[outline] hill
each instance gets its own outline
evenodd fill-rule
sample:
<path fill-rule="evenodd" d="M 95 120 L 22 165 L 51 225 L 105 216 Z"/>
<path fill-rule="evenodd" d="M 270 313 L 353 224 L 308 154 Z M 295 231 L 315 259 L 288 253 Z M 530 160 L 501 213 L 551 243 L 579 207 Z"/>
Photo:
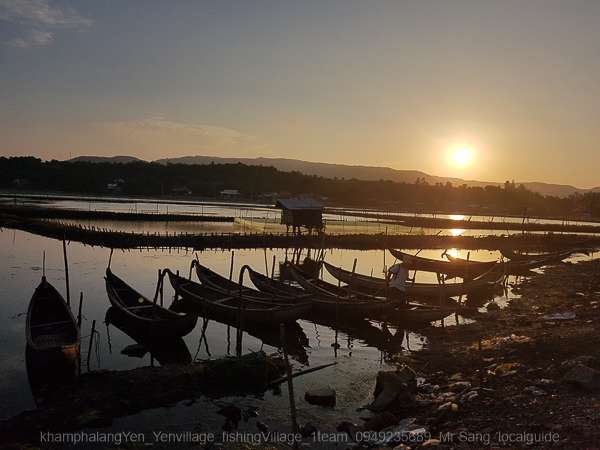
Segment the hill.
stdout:
<path fill-rule="evenodd" d="M 385 167 L 349 165 L 326 163 L 320 163 L 284 158 L 228 158 L 198 155 L 175 158 L 160 159 L 153 162 L 164 164 L 170 163 L 189 164 L 230 164 L 241 163 L 247 165 L 272 166 L 281 171 L 288 172 L 298 172 L 309 175 L 317 175 L 325 178 L 354 179 L 369 181 L 378 180 L 390 180 L 396 182 L 414 183 L 418 178 L 432 185 L 439 183 L 445 184 L 450 183 L 455 187 L 465 184 L 472 187 L 501 186 L 505 182 L 490 182 L 447 177 L 434 176 L 420 171 L 410 170 L 398 170 Z M 566 197 L 576 193 L 582 194 L 586 192 L 600 192 L 600 186 L 592 189 L 580 189 L 570 185 L 561 185 L 538 182 L 522 182 L 516 181 L 517 185 L 522 184 L 528 189 L 546 196 Z M 105 157 L 81 156 L 70 161 L 111 162 L 119 162 L 142 161 L 138 158 L 126 156 Z"/>
<path fill-rule="evenodd" d="M 102 162 L 123 163 L 127 163 L 135 161 L 144 161 L 138 158 L 130 156 L 116 156 L 110 157 L 88 156 L 80 156 L 69 160 L 72 162 L 89 162 L 98 163 Z"/>

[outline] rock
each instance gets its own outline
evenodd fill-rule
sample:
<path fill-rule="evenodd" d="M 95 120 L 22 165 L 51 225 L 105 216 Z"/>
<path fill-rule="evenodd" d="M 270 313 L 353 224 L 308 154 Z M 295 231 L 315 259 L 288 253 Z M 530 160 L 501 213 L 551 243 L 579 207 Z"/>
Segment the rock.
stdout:
<path fill-rule="evenodd" d="M 356 424 L 353 423 L 348 421 L 343 421 L 336 427 L 336 431 L 341 432 L 349 432 L 350 428 L 352 427 L 356 427 Z"/>
<path fill-rule="evenodd" d="M 397 370 L 385 371 L 380 371 L 377 376 L 376 386 L 374 392 L 374 401 L 366 408 L 372 411 L 379 412 L 414 401 L 416 389 L 416 374 L 409 368 L 405 366 Z"/>
<path fill-rule="evenodd" d="M 394 426 L 398 424 L 398 420 L 396 416 L 390 412 L 387 411 L 377 414 L 365 423 L 365 430 L 370 431 L 379 431 L 390 426 Z"/>
<path fill-rule="evenodd" d="M 435 385 L 428 383 L 424 383 L 419 386 L 419 391 L 425 393 L 431 394 L 432 393 L 436 393 L 440 391 L 440 389 L 439 385 Z"/>
<path fill-rule="evenodd" d="M 257 421 L 256 424 L 258 429 L 262 432 L 267 432 L 269 428 L 268 425 L 260 421 Z"/>
<path fill-rule="evenodd" d="M 302 437 L 304 438 L 306 437 L 315 435 L 317 431 L 316 427 L 310 423 L 305 424 L 307 425 L 299 425 L 298 430 Z"/>
<path fill-rule="evenodd" d="M 563 376 L 563 381 L 588 389 L 600 389 L 600 372 L 582 364 L 578 364 L 569 371 Z"/>
<path fill-rule="evenodd" d="M 582 356 L 566 361 L 560 364 L 559 370 L 563 375 L 573 368 L 577 365 L 581 364 L 590 368 L 595 369 L 600 369 L 600 364 L 596 358 L 591 356 Z"/>
<path fill-rule="evenodd" d="M 471 391 L 467 393 L 462 397 L 462 401 L 467 402 L 473 401 L 479 397 L 479 395 L 477 391 Z"/>
<path fill-rule="evenodd" d="M 235 428 L 237 428 L 239 421 L 242 420 L 242 410 L 238 407 L 230 404 L 218 410 L 216 413 L 223 416 L 231 422 Z"/>
<path fill-rule="evenodd" d="M 524 389 L 525 392 L 530 392 L 532 395 L 537 396 L 542 396 L 547 395 L 547 392 L 536 386 L 529 386 Z"/>
<path fill-rule="evenodd" d="M 309 389 L 305 394 L 305 399 L 309 404 L 321 406 L 329 407 L 335 406 L 336 402 L 336 392 L 331 389 Z"/>
<path fill-rule="evenodd" d="M 471 387 L 471 382 L 462 381 L 461 382 L 457 382 L 452 384 L 448 387 L 448 390 L 455 393 L 459 393 L 465 390 L 466 389 L 470 389 Z"/>
<path fill-rule="evenodd" d="M 490 301 L 487 305 L 486 307 L 488 311 L 495 311 L 500 310 L 500 306 L 494 301 Z"/>
<path fill-rule="evenodd" d="M 242 416 L 245 422 L 248 422 L 249 419 L 254 417 L 258 417 L 259 414 L 258 413 L 255 409 L 249 408 L 242 412 Z"/>
<path fill-rule="evenodd" d="M 232 431 L 237 428 L 230 419 L 226 419 L 224 424 L 221 426 L 222 430 L 228 433 Z"/>

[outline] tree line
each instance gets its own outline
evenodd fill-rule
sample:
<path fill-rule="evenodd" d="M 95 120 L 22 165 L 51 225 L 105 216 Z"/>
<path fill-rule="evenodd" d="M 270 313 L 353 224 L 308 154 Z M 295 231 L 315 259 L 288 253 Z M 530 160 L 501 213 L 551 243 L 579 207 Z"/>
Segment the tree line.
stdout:
<path fill-rule="evenodd" d="M 271 201 L 279 195 L 295 197 L 304 196 L 314 198 L 326 205 L 366 208 L 388 209 L 394 211 L 462 213 L 467 214 L 520 215 L 571 218 L 586 216 L 600 218 L 600 193 L 575 194 L 565 198 L 545 196 L 509 181 L 500 186 L 470 187 L 466 185 L 454 186 L 450 183 L 432 185 L 418 178 L 414 183 L 394 182 L 389 180 L 367 181 L 355 179 L 327 178 L 295 172 L 282 172 L 271 166 L 251 166 L 240 163 L 195 165 L 135 161 L 126 163 L 43 160 L 33 157 L 0 157 L 0 188 L 7 190 L 13 189 L 92 194 L 106 194 L 108 184 L 121 180 L 122 194 L 136 196 L 167 196 L 180 192 L 176 188 L 186 187 L 193 197 L 207 199 L 219 198 L 222 190 L 237 190 L 242 200 Z"/>

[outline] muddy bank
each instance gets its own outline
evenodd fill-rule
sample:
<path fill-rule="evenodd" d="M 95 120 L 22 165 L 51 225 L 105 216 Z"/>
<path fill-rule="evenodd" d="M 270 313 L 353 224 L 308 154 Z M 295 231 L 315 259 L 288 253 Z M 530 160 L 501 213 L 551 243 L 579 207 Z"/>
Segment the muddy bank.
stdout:
<path fill-rule="evenodd" d="M 462 326 L 430 329 L 428 347 L 405 362 L 415 370 L 423 383 L 416 391 L 412 401 L 394 405 L 386 410 L 385 431 L 394 430 L 402 420 L 411 420 L 425 431 L 427 439 L 414 439 L 412 448 L 420 448 L 426 440 L 431 439 L 428 445 L 440 445 L 444 448 L 600 448 L 600 414 L 598 410 L 600 393 L 600 261 L 595 260 L 576 264 L 562 264 L 547 268 L 543 274 L 524 281 L 514 288 L 522 297 L 512 300 L 505 309 L 492 311 L 481 316 L 476 323 Z"/>
<path fill-rule="evenodd" d="M 106 427 L 116 418 L 137 413 L 146 409 L 172 406 L 181 401 L 193 402 L 201 395 L 211 395 L 258 394 L 267 390 L 269 383 L 281 377 L 285 371 L 281 358 L 268 357 L 260 352 L 237 358 L 229 358 L 198 364 L 146 367 L 125 371 L 99 371 L 83 374 L 75 385 L 35 393 L 37 409 L 24 412 L 8 420 L 0 422 L 0 448 L 15 449 L 30 445 L 36 448 L 40 445 L 40 433 L 66 433 L 88 428 Z"/>

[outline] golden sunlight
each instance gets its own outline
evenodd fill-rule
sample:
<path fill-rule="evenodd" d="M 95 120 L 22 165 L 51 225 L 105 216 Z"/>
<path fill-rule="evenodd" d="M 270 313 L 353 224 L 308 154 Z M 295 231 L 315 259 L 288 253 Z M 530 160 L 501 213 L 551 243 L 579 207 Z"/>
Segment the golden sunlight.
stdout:
<path fill-rule="evenodd" d="M 448 149 L 447 154 L 447 159 L 449 164 L 454 167 L 459 168 L 464 168 L 469 166 L 473 164 L 475 159 L 475 154 L 474 150 L 470 147 L 466 146 L 453 146 Z"/>

